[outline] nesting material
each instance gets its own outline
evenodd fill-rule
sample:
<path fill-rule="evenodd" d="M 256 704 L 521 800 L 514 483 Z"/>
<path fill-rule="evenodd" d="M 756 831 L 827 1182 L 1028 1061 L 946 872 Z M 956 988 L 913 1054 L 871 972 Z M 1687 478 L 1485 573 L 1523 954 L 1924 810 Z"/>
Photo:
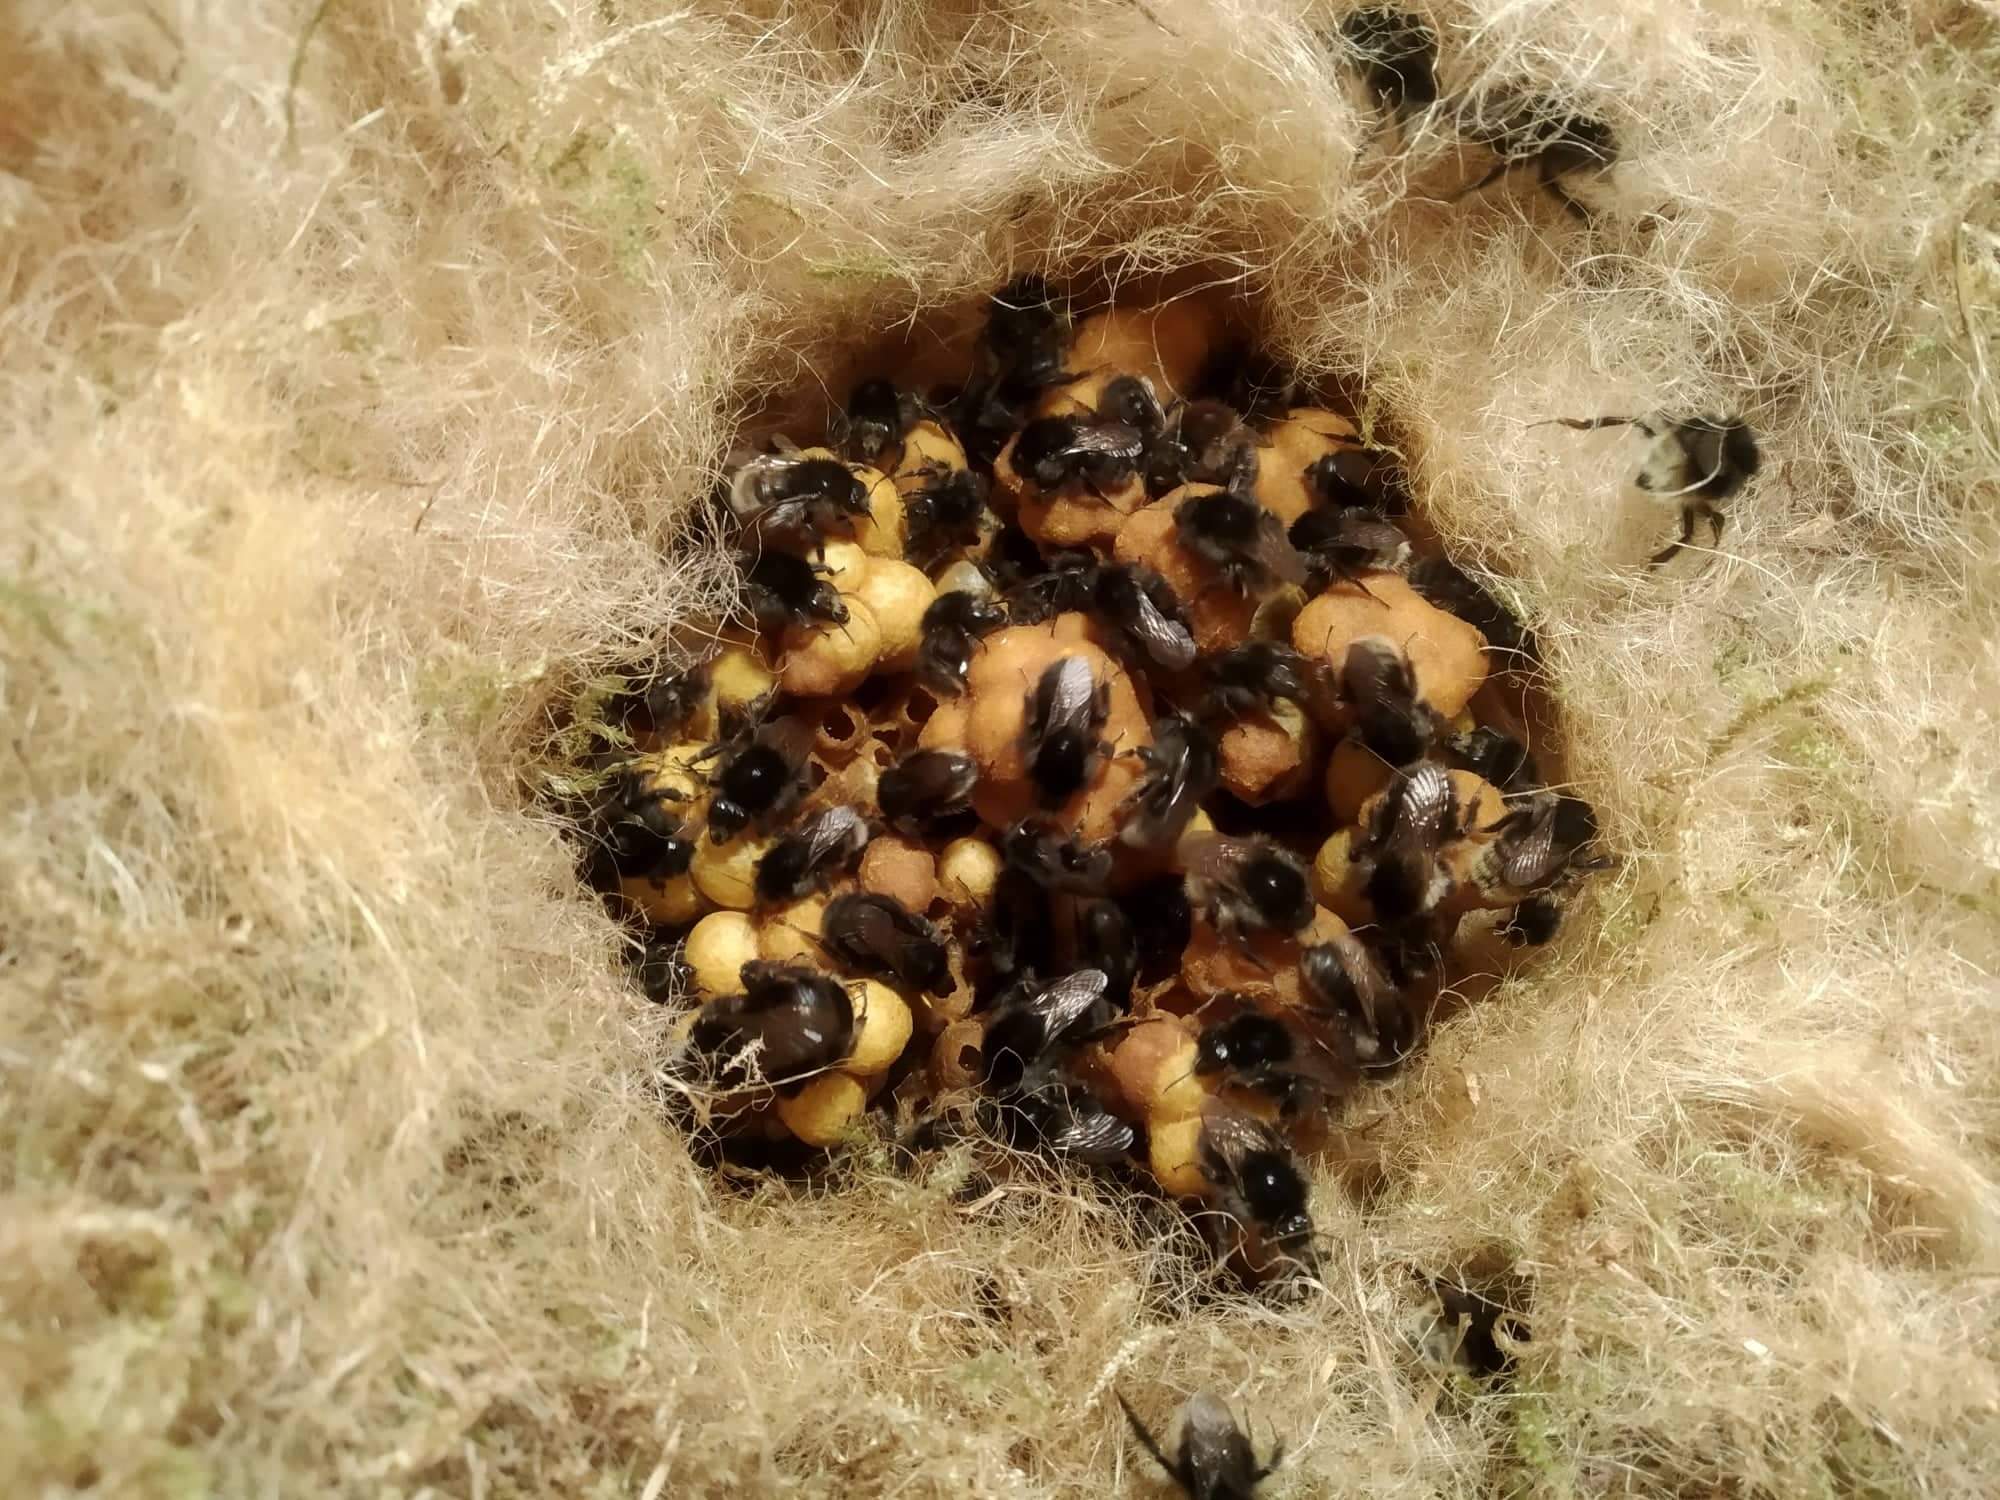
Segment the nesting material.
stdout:
<path fill-rule="evenodd" d="M 1441 43 L 1435 105 L 1410 86 L 1380 104 L 1346 28 L 1361 6 L 1132 5 L 721 6 L 156 6 L 12 7 L 0 21 L 12 132 L 0 131 L 0 414 L 11 466 L 0 602 L 7 870 L 5 1084 L 0 1464 L 22 1492 L 565 1493 L 592 1482 L 658 1495 L 1168 1492 L 1121 1426 L 1116 1394 L 1150 1422 L 1212 1387 L 1281 1466 L 1260 1494 L 1983 1494 L 1994 1448 L 1993 935 L 1995 577 L 1990 23 L 1982 6 L 1768 6 L 1412 5 Z M 925 362 L 924 387 L 958 381 L 979 298 L 1027 266 L 1047 270 L 1075 313 L 1203 288 L 1250 299 L 1244 323 L 1396 457 L 1421 520 L 1541 632 L 1533 672 L 1564 711 L 1525 719 L 1624 859 L 1573 903 L 1539 959 L 1469 915 L 1478 963 L 1422 1057 L 1347 1104 L 1351 1135 L 1310 1159 L 1326 1287 L 1281 1310 L 1243 1309 L 1157 1207 L 1059 1172 L 996 1179 L 963 1135 L 938 1154 L 882 1150 L 903 1106 L 893 1078 L 811 1192 L 722 1173 L 663 1107 L 656 1067 L 687 1002 L 672 943 L 577 891 L 565 840 L 577 768 L 648 734 L 608 700 L 744 621 L 708 502 L 746 410 L 808 440 L 853 375 Z M 1764 445 L 1763 470 L 1659 570 L 1681 503 L 1632 482 L 1654 461 L 1643 433 L 1533 422 L 1740 412 Z M 1601 118 L 1619 159 L 1563 179 L 1592 217 L 1573 216 L 1526 158 L 1482 188 L 1493 94 L 1540 119 Z M 1520 1314 L 1511 1375 L 1453 1358 L 1480 1331 L 1429 1305 L 1446 1277 Z M 727 733 L 706 706 L 661 745 Z"/>

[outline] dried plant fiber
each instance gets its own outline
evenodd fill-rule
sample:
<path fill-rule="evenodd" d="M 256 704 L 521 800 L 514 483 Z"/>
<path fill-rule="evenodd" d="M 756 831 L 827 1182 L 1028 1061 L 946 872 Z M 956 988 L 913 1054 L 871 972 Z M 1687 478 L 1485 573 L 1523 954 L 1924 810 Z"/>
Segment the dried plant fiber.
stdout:
<path fill-rule="evenodd" d="M 1165 1493 L 1124 1433 L 1113 1387 L 1153 1421 L 1210 1386 L 1291 1448 L 1267 1495 L 1989 1495 L 2000 1442 L 2000 997 L 2000 404 L 2000 16 L 1991 4 L 1589 0 L 1435 4 L 1448 90 L 1522 81 L 1611 122 L 1623 151 L 1587 227 L 1522 181 L 1447 203 L 1485 164 L 1438 117 L 1385 130 L 1320 39 L 1339 11 L 1280 0 L 766 3 L 14 0 L 0 32 L 0 1471 L 9 1495 L 1046 1496 Z M 1323 1170 L 1326 1291 L 1297 1307 L 1191 1296 L 1115 1192 L 1056 1181 L 968 1194 L 955 1157 L 910 1174 L 863 1153 L 828 1191 L 719 1185 L 662 1123 L 650 1082 L 665 1018 L 627 979 L 619 930 L 575 880 L 563 833 L 529 796 L 566 696 L 715 604 L 730 575 L 688 523 L 739 423 L 769 398 L 846 381 L 855 344 L 887 327 L 968 329 L 979 296 L 1019 269 L 1128 282 L 1189 267 L 1256 300 L 1273 349 L 1350 391 L 1408 458 L 1430 520 L 1540 627 L 1575 778 L 1624 860 L 1590 889 L 1549 956 L 1466 1008 L 1356 1118 L 1380 1164 L 1365 1196 Z M 1765 466 L 1714 552 L 1647 572 L 1674 518 L 1631 492 L 1637 438 L 1528 423 L 1661 408 L 1740 411 L 1765 435 Z M 1526 1286 L 1532 1336 L 1508 1385 L 1460 1383 L 1412 1352 L 1427 1274 L 1509 1267 Z"/>

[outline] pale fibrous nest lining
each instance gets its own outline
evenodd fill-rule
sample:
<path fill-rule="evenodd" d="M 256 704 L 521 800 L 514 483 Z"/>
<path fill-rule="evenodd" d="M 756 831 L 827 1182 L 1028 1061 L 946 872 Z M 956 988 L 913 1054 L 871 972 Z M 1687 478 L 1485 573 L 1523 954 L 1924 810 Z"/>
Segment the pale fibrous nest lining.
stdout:
<path fill-rule="evenodd" d="M 31 1492 L 1035 1496 L 1153 1490 L 1115 1396 L 1162 1436 L 1183 1396 L 1210 1391 L 1284 1460 L 1260 1494 L 1980 1494 L 1996 1443 L 1995 1195 L 1996 745 L 1996 286 L 1991 17 L 1975 5 L 1736 7 L 1465 3 L 1414 6 L 1439 39 L 1438 105 L 1385 112 L 1357 72 L 1339 4 L 573 6 L 26 4 L 0 13 L 0 397 L 12 504 L 0 536 L 4 925 L 0 1019 L 0 1470 Z M 1589 803 L 1619 864 L 1584 883 L 1552 944 L 1465 964 L 1422 1049 L 1343 1118 L 1355 1149 L 1307 1154 L 1322 1289 L 1294 1302 L 1225 1290 L 1178 1206 L 1020 1153 L 995 1172 L 966 1140 L 908 1156 L 868 1131 L 804 1191 L 697 1162 L 662 1113 L 658 1069 L 678 1022 L 630 981 L 626 931 L 574 877 L 574 844 L 540 792 L 602 739 L 588 708 L 662 673 L 738 586 L 705 500 L 732 449 L 777 430 L 809 435 L 871 369 L 944 382 L 993 289 L 1034 269 L 1091 309 L 1227 298 L 1267 350 L 1394 458 L 1436 543 L 1536 633 L 1566 792 Z M 1679 521 L 1631 483 L 1652 455 L 1643 433 L 1532 423 L 1662 415 L 1743 418 L 1762 440 L 1761 470 L 1679 558 L 1647 569 Z M 1563 176 L 1578 219 L 1524 167 L 1460 199 L 1494 164 L 1466 101 L 1517 93 L 1611 128 L 1617 160 Z M 1484 1380 L 1428 1358 L 1488 1322 L 1511 1368 Z"/>
<path fill-rule="evenodd" d="M 949 386 L 912 388 L 893 370 L 860 380 L 825 434 L 772 434 L 728 472 L 717 525 L 737 551 L 754 631 L 725 630 L 723 651 L 589 709 L 622 748 L 596 754 L 563 783 L 591 800 L 581 826 L 593 880 L 642 927 L 640 971 L 658 999 L 687 1000 L 662 1078 L 680 1114 L 736 1161 L 769 1160 L 775 1142 L 825 1148 L 861 1139 L 871 1100 L 897 1142 L 964 1143 L 988 1175 L 1004 1179 L 1021 1150 L 1057 1167 L 1133 1176 L 1191 1206 L 1229 1274 L 1254 1284 L 1310 1280 L 1321 1262 L 1298 1151 L 1325 1147 L 1365 1085 L 1406 1064 L 1453 992 L 1468 949 L 1548 943 L 1579 875 L 1602 864 L 1589 803 L 1559 790 L 1523 687 L 1540 654 L 1531 631 L 1433 546 L 1420 554 L 1396 465 L 1246 342 L 1210 297 L 1081 312 L 1032 274 L 1001 287 Z"/>

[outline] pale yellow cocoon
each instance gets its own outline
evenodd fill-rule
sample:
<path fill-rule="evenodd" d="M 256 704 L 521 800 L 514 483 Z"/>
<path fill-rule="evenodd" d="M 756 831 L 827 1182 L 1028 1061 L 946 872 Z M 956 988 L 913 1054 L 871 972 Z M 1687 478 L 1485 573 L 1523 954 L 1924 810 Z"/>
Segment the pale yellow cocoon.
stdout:
<path fill-rule="evenodd" d="M 882 638 L 875 666 L 881 670 L 901 672 L 913 668 L 922 639 L 922 618 L 936 596 L 936 589 L 921 570 L 897 558 L 876 558 L 855 593 L 873 614 Z"/>
<path fill-rule="evenodd" d="M 768 960 L 817 966 L 824 963 L 824 955 L 816 940 L 820 933 L 826 898 L 815 894 L 762 917 L 757 926 L 757 941 L 761 956 Z"/>
<path fill-rule="evenodd" d="M 827 1147 L 837 1144 L 866 1110 L 868 1099 L 866 1087 L 859 1079 L 845 1072 L 830 1072 L 811 1079 L 796 1094 L 780 1097 L 775 1104 L 775 1113 L 795 1137 L 809 1145 Z"/>
<path fill-rule="evenodd" d="M 1353 829 L 1339 829 L 1327 839 L 1316 855 L 1311 873 L 1315 899 L 1320 906 L 1336 914 L 1350 925 L 1361 925 L 1373 919 L 1371 909 L 1361 890 L 1362 882 L 1360 870 L 1351 856 L 1356 835 Z"/>
<path fill-rule="evenodd" d="M 693 973 L 696 984 L 703 994 L 710 997 L 737 993 L 742 989 L 740 970 L 744 964 L 760 956 L 756 929 L 745 914 L 735 911 L 718 911 L 710 914 L 696 923 L 686 939 L 683 956 Z"/>
<path fill-rule="evenodd" d="M 947 566 L 936 580 L 935 591 L 939 594 L 958 591 L 970 593 L 982 598 L 991 596 L 994 591 L 991 581 L 977 563 L 967 559 L 961 559 Z"/>
<path fill-rule="evenodd" d="M 904 550 L 906 530 L 905 504 L 901 493 L 889 477 L 872 468 L 857 465 L 853 471 L 866 489 L 869 505 L 869 515 L 858 520 L 855 527 L 855 542 L 873 557 L 901 559 Z"/>
<path fill-rule="evenodd" d="M 851 595 L 857 591 L 875 560 L 855 541 L 843 539 L 829 539 L 825 542 L 823 554 L 817 561 L 827 577 L 842 594 Z"/>
<path fill-rule="evenodd" d="M 990 901 L 1003 865 L 1002 857 L 994 846 L 982 839 L 968 836 L 956 839 L 947 844 L 938 861 L 938 884 L 942 893 L 954 906 L 962 909 L 983 906 Z"/>
<path fill-rule="evenodd" d="M 741 835 L 719 846 L 704 837 L 698 843 L 691 868 L 694 884 L 704 897 L 718 906 L 745 912 L 754 905 L 754 880 L 756 864 L 775 841 L 771 838 Z"/>
<path fill-rule="evenodd" d="M 878 981 L 869 978 L 849 985 L 849 992 L 854 1001 L 856 1032 L 854 1045 L 843 1066 L 848 1071 L 864 1077 L 884 1072 L 898 1060 L 912 1035 L 913 1018 L 908 1006 L 896 992 Z"/>
<path fill-rule="evenodd" d="M 705 745 L 693 741 L 680 743 L 638 758 L 636 764 L 654 788 L 679 793 L 682 800 L 669 804 L 684 815 L 706 797 L 709 786 L 701 768 L 708 763 L 700 761 Z"/>
<path fill-rule="evenodd" d="M 755 649 L 741 644 L 734 644 L 724 648 L 710 667 L 714 702 L 720 709 L 741 710 L 777 687 L 777 678 Z"/>
<path fill-rule="evenodd" d="M 786 652 L 780 679 L 787 692 L 804 697 L 832 696 L 849 692 L 869 675 L 882 651 L 882 634 L 871 608 L 858 596 L 845 596 L 849 617 L 845 624 L 819 624 L 800 634 Z"/>
<path fill-rule="evenodd" d="M 1153 1174 L 1163 1190 L 1174 1196 L 1186 1198 L 1201 1196 L 1206 1191 L 1206 1183 L 1198 1167 L 1198 1146 L 1202 1123 L 1199 1114 L 1170 1120 L 1148 1128 L 1149 1160 Z"/>
<path fill-rule="evenodd" d="M 686 873 L 664 879 L 645 877 L 625 877 L 621 883 L 621 892 L 651 923 L 667 926 L 680 926 L 692 921 L 704 910 L 706 904 L 694 885 L 691 876 Z"/>

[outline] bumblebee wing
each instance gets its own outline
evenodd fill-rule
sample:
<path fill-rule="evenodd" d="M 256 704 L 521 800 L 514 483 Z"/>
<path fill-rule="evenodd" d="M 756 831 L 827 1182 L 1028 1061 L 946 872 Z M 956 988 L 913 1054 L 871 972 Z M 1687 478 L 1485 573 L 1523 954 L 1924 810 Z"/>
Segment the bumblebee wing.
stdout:
<path fill-rule="evenodd" d="M 1562 857 L 1555 845 L 1553 803 L 1539 803 L 1522 827 L 1501 835 L 1501 875 L 1507 885 L 1517 889 L 1532 889 L 1551 880 L 1561 867 Z"/>
<path fill-rule="evenodd" d="M 1100 1109 L 1093 1109 L 1086 1112 L 1073 1113 L 1068 1120 L 1057 1128 L 1044 1134 L 1044 1143 L 1051 1151 L 1077 1159 L 1091 1165 L 1110 1165 L 1126 1157 L 1137 1145 L 1137 1133 L 1130 1124 Z"/>
<path fill-rule="evenodd" d="M 1340 676 L 1341 694 L 1349 703 L 1394 702 L 1409 696 L 1408 671 L 1401 654 L 1392 643 L 1382 637 L 1366 637 L 1351 644 L 1343 661 Z"/>
<path fill-rule="evenodd" d="M 763 726 L 758 733 L 758 740 L 781 755 L 789 767 L 795 767 L 803 762 L 815 742 L 816 733 L 813 727 L 801 718 L 787 717 L 774 720 Z"/>
<path fill-rule="evenodd" d="M 1260 517 L 1254 547 L 1255 559 L 1275 577 L 1287 584 L 1303 585 L 1307 575 L 1303 558 L 1287 537 L 1283 525 L 1274 514 L 1267 512 Z"/>
<path fill-rule="evenodd" d="M 1155 664 L 1169 671 L 1184 670 L 1193 663 L 1196 655 L 1196 644 L 1189 630 L 1164 613 L 1141 592 L 1130 628 L 1134 636 Z"/>
<path fill-rule="evenodd" d="M 1095 683 L 1088 661 L 1080 656 L 1064 657 L 1055 667 L 1056 675 L 1050 694 L 1047 727 L 1053 730 L 1073 724 L 1089 723 L 1095 691 Z"/>
<path fill-rule="evenodd" d="M 1029 1008 L 1040 1017 L 1047 1037 L 1052 1041 L 1059 1038 L 1081 1021 L 1093 1005 L 1106 993 L 1109 983 L 1108 975 L 1102 969 L 1079 969 L 1051 984 L 1029 1002 Z"/>
<path fill-rule="evenodd" d="M 1205 1173 L 1222 1186 L 1232 1183 L 1243 1160 L 1256 1151 L 1286 1150 L 1269 1128 L 1251 1117 L 1228 1111 L 1218 1111 L 1204 1117 L 1197 1144 Z"/>
<path fill-rule="evenodd" d="M 1139 429 L 1126 423 L 1113 421 L 1093 423 L 1080 427 L 1069 449 L 1071 453 L 1136 459 L 1144 450 L 1144 436 Z"/>
<path fill-rule="evenodd" d="M 1457 809 L 1456 795 L 1447 771 L 1440 764 L 1426 761 L 1412 769 L 1403 783 L 1400 810 L 1403 827 L 1427 848 L 1434 849 L 1454 831 Z"/>
<path fill-rule="evenodd" d="M 837 806 L 822 811 L 802 832 L 806 845 L 806 859 L 809 867 L 816 867 L 833 857 L 843 844 L 858 838 L 858 846 L 864 846 L 868 840 L 868 829 L 865 821 L 853 807 Z"/>

